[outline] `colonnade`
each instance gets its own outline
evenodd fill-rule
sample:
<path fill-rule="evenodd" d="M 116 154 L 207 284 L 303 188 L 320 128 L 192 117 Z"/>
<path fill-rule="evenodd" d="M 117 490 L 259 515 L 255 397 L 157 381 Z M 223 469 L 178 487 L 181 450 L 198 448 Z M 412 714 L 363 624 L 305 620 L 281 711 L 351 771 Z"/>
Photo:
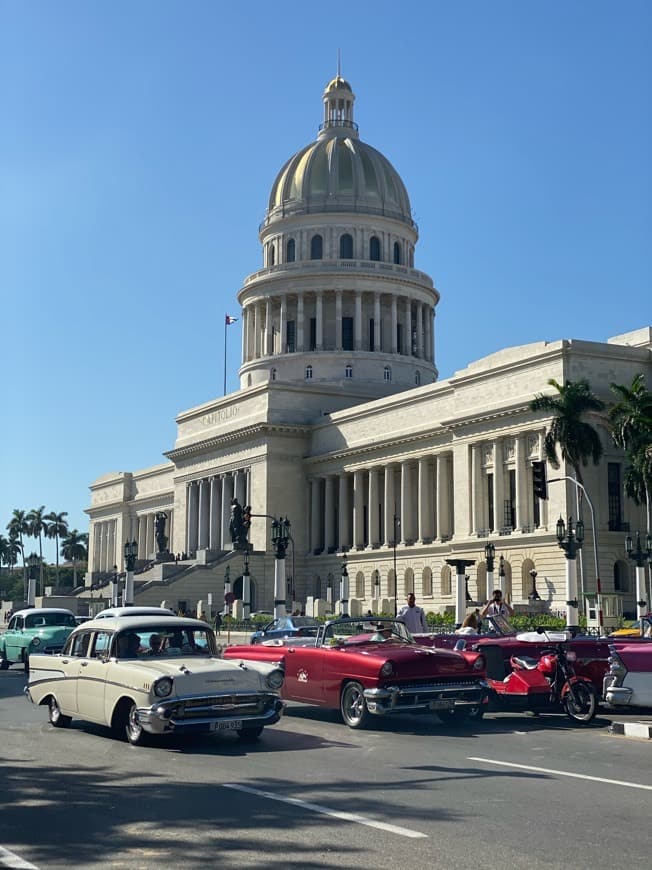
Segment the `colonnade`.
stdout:
<path fill-rule="evenodd" d="M 107 572 L 112 571 L 114 565 L 119 565 L 118 558 L 119 554 L 116 545 L 116 539 L 117 519 L 109 519 L 93 523 L 93 570 L 97 572 Z"/>
<path fill-rule="evenodd" d="M 232 544 L 229 528 L 231 513 L 231 501 L 235 497 L 243 507 L 246 504 L 250 490 L 249 469 L 241 469 L 229 473 L 214 475 L 187 483 L 187 501 L 186 547 L 188 554 L 192 555 L 199 549 L 225 550 Z"/>
<path fill-rule="evenodd" d="M 250 302 L 242 309 L 243 323 L 243 338 L 242 357 L 243 363 L 263 357 L 292 352 L 319 351 L 371 351 L 412 356 L 430 362 L 434 361 L 433 321 L 434 311 L 432 305 L 397 292 L 331 291 L 318 290 L 293 293 L 283 293 L 259 302 Z M 346 336 L 343 323 L 347 317 L 353 320 L 353 336 Z M 288 322 L 294 323 L 293 335 L 288 334 Z M 399 324 L 402 337 L 399 347 Z"/>
<path fill-rule="evenodd" d="M 123 540 L 118 539 L 118 522 L 116 518 L 93 522 L 92 527 L 93 537 L 92 572 L 111 572 L 116 565 L 119 570 L 123 562 L 122 548 L 127 540 L 135 539 L 137 543 L 137 559 L 145 561 L 155 557 L 157 550 L 155 538 L 155 517 L 160 509 L 148 513 L 144 513 L 127 520 L 127 527 L 122 529 Z M 166 510 L 167 517 L 165 531 L 170 546 L 172 541 L 173 529 L 173 510 Z"/>

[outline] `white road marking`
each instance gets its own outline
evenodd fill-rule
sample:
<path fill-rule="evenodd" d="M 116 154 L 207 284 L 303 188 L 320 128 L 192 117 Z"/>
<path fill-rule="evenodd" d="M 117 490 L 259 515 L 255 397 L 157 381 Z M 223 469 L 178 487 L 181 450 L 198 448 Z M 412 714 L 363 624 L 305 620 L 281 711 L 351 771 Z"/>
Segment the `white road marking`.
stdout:
<path fill-rule="evenodd" d="M 19 870 L 39 870 L 36 866 L 19 857 L 19 856 L 0 846 L 0 867 L 19 868 Z"/>
<path fill-rule="evenodd" d="M 280 796 L 276 794 L 237 784 L 224 784 L 224 788 L 230 788 L 254 795 L 289 804 L 335 818 L 360 824 L 410 838 L 426 838 L 429 836 L 424 833 L 398 826 L 370 819 L 360 815 L 331 809 L 320 805 L 294 798 Z"/>
<path fill-rule="evenodd" d="M 648 785 L 604 778 L 570 772 L 559 770 L 500 761 L 494 759 L 474 757 L 468 757 L 467 760 L 531 771 L 550 774 L 558 776 L 573 778 L 637 789 L 652 791 L 652 785 Z"/>

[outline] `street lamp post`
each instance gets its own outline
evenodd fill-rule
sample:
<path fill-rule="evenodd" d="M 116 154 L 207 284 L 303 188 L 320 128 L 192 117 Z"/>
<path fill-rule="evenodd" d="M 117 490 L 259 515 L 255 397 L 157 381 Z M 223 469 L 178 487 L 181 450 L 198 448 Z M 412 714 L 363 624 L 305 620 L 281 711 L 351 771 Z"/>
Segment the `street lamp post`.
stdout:
<path fill-rule="evenodd" d="M 397 572 L 397 549 L 398 530 L 400 529 L 401 523 L 400 517 L 397 516 L 396 511 L 396 505 L 395 505 L 393 517 L 393 561 L 394 583 L 394 616 L 397 616 L 398 583 Z"/>
<path fill-rule="evenodd" d="M 466 572 L 466 568 L 475 564 L 475 560 L 457 559 L 446 559 L 446 563 L 456 568 L 456 627 L 460 627 L 465 617 L 466 611 L 466 587 L 465 582 Z"/>
<path fill-rule="evenodd" d="M 119 581 L 117 569 L 117 565 L 114 565 L 112 569 L 111 590 L 111 607 L 119 607 Z"/>
<path fill-rule="evenodd" d="M 39 558 L 34 552 L 27 558 L 28 576 L 27 603 L 29 607 L 35 607 L 36 587 L 36 580 L 35 573 L 39 563 Z"/>
<path fill-rule="evenodd" d="M 327 578 L 326 595 L 327 611 L 332 612 L 332 604 L 333 576 L 331 572 L 329 572 Z"/>
<path fill-rule="evenodd" d="M 126 575 L 124 593 L 124 606 L 133 606 L 134 600 L 134 581 L 133 574 L 135 567 L 138 548 L 138 543 L 134 540 L 131 541 L 127 540 L 124 545 L 124 554 Z"/>
<path fill-rule="evenodd" d="M 528 595 L 529 606 L 532 618 L 533 618 L 536 612 L 536 602 L 541 600 L 538 592 L 536 588 L 536 583 L 537 571 L 532 568 L 529 572 L 532 582 L 531 590 Z"/>
<path fill-rule="evenodd" d="M 571 517 L 568 518 L 568 524 L 566 525 L 561 515 L 556 524 L 556 533 L 559 547 L 563 550 L 566 558 L 566 628 L 574 633 L 578 630 L 579 608 L 577 597 L 577 579 L 576 556 L 581 549 L 584 538 L 584 523 L 580 520 L 574 523 Z"/>
<path fill-rule="evenodd" d="M 377 568 L 374 572 L 374 578 L 373 597 L 375 601 L 379 602 L 380 598 L 380 574 Z"/>
<path fill-rule="evenodd" d="M 349 577 L 347 568 L 346 555 L 344 555 L 341 571 L 340 592 L 340 616 L 349 616 Z"/>
<path fill-rule="evenodd" d="M 490 599 L 493 592 L 493 582 L 494 584 L 493 575 L 494 569 L 495 547 L 493 543 L 489 542 L 484 546 L 484 553 L 486 562 L 487 592 L 486 598 Z"/>
<path fill-rule="evenodd" d="M 503 596 L 503 600 L 506 600 L 506 592 L 505 585 L 506 587 L 505 574 L 505 562 L 504 557 L 502 554 L 499 559 L 499 588 Z"/>
<path fill-rule="evenodd" d="M 641 546 L 640 532 L 636 531 L 636 547 L 634 548 L 633 541 L 631 535 L 626 536 L 625 547 L 628 557 L 636 562 L 636 585 L 637 607 L 637 616 L 639 621 L 641 637 L 644 631 L 643 618 L 647 612 L 648 606 L 646 598 L 645 569 L 645 562 L 652 560 L 652 536 L 648 533 L 646 536 L 646 545 L 644 550 Z"/>
<path fill-rule="evenodd" d="M 271 528 L 271 541 L 275 548 L 274 598 L 274 614 L 277 619 L 285 616 L 286 600 L 285 557 L 290 538 L 290 521 L 281 517 L 273 520 Z"/>

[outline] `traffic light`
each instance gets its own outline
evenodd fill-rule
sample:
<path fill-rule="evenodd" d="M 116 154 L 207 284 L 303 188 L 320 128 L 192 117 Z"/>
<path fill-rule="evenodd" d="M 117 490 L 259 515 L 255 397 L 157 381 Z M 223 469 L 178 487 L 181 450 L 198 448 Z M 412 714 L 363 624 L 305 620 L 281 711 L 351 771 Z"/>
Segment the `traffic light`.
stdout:
<path fill-rule="evenodd" d="M 535 497 L 546 500 L 548 498 L 546 472 L 546 461 L 538 460 L 532 463 L 533 484 L 534 494 Z"/>

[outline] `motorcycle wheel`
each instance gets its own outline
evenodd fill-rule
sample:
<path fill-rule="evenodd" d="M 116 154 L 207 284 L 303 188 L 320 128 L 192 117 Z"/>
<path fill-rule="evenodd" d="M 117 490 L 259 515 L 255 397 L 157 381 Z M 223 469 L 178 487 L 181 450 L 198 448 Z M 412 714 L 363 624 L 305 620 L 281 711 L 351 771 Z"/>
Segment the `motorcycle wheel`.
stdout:
<path fill-rule="evenodd" d="M 563 700 L 564 709 L 566 713 L 572 721 L 583 724 L 589 723 L 596 715 L 598 703 L 597 694 L 595 688 L 590 684 L 583 682 L 579 682 L 573 684 L 569 689 Z"/>

